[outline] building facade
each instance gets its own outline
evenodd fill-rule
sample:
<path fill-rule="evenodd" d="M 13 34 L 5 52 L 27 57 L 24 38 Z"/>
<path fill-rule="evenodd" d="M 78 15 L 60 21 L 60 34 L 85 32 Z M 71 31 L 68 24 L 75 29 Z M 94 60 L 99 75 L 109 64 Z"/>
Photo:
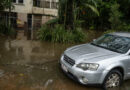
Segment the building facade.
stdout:
<path fill-rule="evenodd" d="M 14 24 L 19 29 L 24 29 L 26 28 L 31 31 L 31 37 L 33 37 L 33 35 L 34 31 L 40 28 L 42 24 L 46 23 L 47 21 L 56 17 L 57 17 L 58 13 L 58 0 L 12 0 L 12 3 L 14 7 L 11 11 L 11 18 Z M 5 10 L 6 12 L 7 14 L 9 10 Z M 8 17 L 8 14 L 3 15 Z"/>

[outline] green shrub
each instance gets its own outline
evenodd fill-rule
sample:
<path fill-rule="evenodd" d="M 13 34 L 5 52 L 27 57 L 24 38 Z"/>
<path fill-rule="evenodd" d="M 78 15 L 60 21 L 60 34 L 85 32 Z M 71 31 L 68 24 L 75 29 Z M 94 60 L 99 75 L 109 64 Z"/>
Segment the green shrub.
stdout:
<path fill-rule="evenodd" d="M 120 5 L 116 2 L 114 3 L 113 3 L 110 9 L 111 13 L 109 13 L 110 19 L 109 17 L 109 21 L 111 24 L 111 29 L 118 30 L 120 30 L 122 26 L 122 21 L 121 20 L 122 14 L 119 10 Z"/>
<path fill-rule="evenodd" d="M 0 33 L 8 36 L 11 36 L 16 34 L 15 30 L 10 26 L 7 26 L 6 23 L 2 22 L 0 24 Z"/>
<path fill-rule="evenodd" d="M 39 39 L 43 41 L 57 42 L 62 43 L 73 43 L 84 42 L 85 40 L 85 35 L 82 30 L 81 28 L 78 28 L 75 30 L 70 31 L 72 30 L 65 30 L 63 26 L 61 25 L 55 25 L 55 27 L 53 28 L 51 28 L 46 25 L 45 25 L 39 30 L 37 36 L 38 34 L 38 39 Z"/>
<path fill-rule="evenodd" d="M 129 32 L 130 32 L 130 24 L 123 23 L 120 31 Z"/>
<path fill-rule="evenodd" d="M 37 34 L 38 38 L 38 39 L 46 41 L 51 41 L 51 37 L 52 39 L 51 35 L 52 37 L 51 32 L 50 28 L 49 28 L 45 25 L 43 26 L 42 26 L 38 32 L 38 36 Z"/>
<path fill-rule="evenodd" d="M 96 28 L 94 26 L 90 26 L 89 29 L 90 30 L 94 30 Z"/>
<path fill-rule="evenodd" d="M 52 19 L 47 22 L 46 23 L 46 24 L 50 25 L 53 24 L 51 25 L 57 24 L 59 19 L 57 18 L 53 19 Z"/>
<path fill-rule="evenodd" d="M 117 32 L 117 30 L 108 30 L 103 33 L 103 34 L 114 33 L 112 32 Z"/>
<path fill-rule="evenodd" d="M 0 33 L 3 34 L 8 34 L 9 33 L 9 29 L 6 25 L 5 23 L 0 23 Z"/>
<path fill-rule="evenodd" d="M 77 29 L 73 31 L 74 37 L 74 41 L 78 43 L 79 42 L 84 42 L 86 39 L 86 35 L 82 30 L 81 28 L 75 28 Z"/>
<path fill-rule="evenodd" d="M 122 24 L 122 27 L 121 25 L 120 30 L 108 30 L 104 32 L 104 34 L 116 32 L 130 32 L 130 25 L 128 24 L 124 24 L 126 23 Z"/>
<path fill-rule="evenodd" d="M 130 26 L 125 26 L 127 27 L 122 27 L 126 29 L 118 30 L 108 30 L 103 33 L 104 34 L 106 34 L 116 32 L 130 32 Z"/>

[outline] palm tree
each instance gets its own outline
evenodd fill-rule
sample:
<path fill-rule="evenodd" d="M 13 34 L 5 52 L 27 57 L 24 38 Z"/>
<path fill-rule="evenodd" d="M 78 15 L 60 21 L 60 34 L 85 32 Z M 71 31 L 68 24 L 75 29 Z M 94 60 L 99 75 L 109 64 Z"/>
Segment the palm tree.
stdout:
<path fill-rule="evenodd" d="M 99 13 L 97 9 L 97 5 L 95 1 L 96 0 L 60 0 L 59 3 L 59 22 L 65 25 L 64 26 L 64 27 L 69 30 L 73 30 L 75 28 L 75 24 L 77 20 L 78 21 L 80 16 L 82 15 L 81 13 L 81 11 L 82 13 L 85 8 L 87 11 L 88 7 L 90 9 L 99 16 Z"/>

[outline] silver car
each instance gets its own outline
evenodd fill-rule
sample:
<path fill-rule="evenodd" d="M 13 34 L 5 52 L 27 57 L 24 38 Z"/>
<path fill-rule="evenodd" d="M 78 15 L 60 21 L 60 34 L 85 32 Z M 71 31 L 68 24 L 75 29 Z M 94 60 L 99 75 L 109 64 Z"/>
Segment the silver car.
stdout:
<path fill-rule="evenodd" d="M 64 71 L 66 75 L 67 75 L 74 80 L 75 80 L 84 85 L 90 85 L 94 84 L 95 85 L 99 84 L 103 86 L 103 88 L 107 89 L 108 88 L 117 87 L 121 85 L 123 80 L 129 79 L 130 77 L 130 33 L 124 33 L 118 32 L 116 33 L 106 34 L 95 40 L 91 43 L 80 45 L 69 48 L 65 51 L 61 57 L 60 63 L 63 71 Z"/>

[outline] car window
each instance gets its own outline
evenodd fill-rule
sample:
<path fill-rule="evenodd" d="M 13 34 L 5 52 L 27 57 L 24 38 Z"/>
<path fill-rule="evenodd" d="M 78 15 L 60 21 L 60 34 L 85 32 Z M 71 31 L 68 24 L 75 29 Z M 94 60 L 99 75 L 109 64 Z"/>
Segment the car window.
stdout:
<path fill-rule="evenodd" d="M 130 48 L 130 38 L 126 37 L 124 37 L 113 35 L 107 34 L 101 37 L 92 43 L 96 45 L 110 50 L 121 53 L 126 53 Z"/>

